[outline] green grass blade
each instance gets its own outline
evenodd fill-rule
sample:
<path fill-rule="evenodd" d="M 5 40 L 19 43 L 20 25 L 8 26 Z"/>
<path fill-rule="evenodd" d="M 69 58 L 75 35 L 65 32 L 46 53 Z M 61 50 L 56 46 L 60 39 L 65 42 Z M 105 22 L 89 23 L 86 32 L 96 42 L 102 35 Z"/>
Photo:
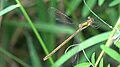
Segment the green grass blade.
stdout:
<path fill-rule="evenodd" d="M 99 67 L 103 67 L 103 57 L 100 62 Z"/>
<path fill-rule="evenodd" d="M 120 42 L 118 42 L 114 44 L 116 45 L 114 46 L 118 46 L 116 47 L 120 48 Z"/>
<path fill-rule="evenodd" d="M 11 54 L 2 48 L 0 46 L 0 52 L 1 52 L 12 59 L 16 61 L 22 65 L 26 67 L 32 67 L 30 66 L 15 56 Z"/>
<path fill-rule="evenodd" d="M 16 5 L 12 5 L 6 8 L 1 11 L 0 12 L 0 16 L 1 16 L 13 10 L 18 7 L 20 6 L 17 4 Z"/>
<path fill-rule="evenodd" d="M 106 45 L 101 45 L 101 47 L 100 45 L 101 49 L 105 51 L 105 53 L 106 53 L 111 57 L 117 61 L 120 62 L 120 54 L 118 53 L 114 50 L 110 48 L 105 46 Z"/>
<path fill-rule="evenodd" d="M 103 4 L 105 0 L 98 0 L 98 5 L 101 6 L 103 5 L 101 4 Z"/>
<path fill-rule="evenodd" d="M 60 66 L 64 63 L 66 62 L 64 61 L 66 61 L 72 57 L 74 55 L 82 50 L 81 48 L 80 50 L 81 46 L 80 45 L 84 46 L 83 47 L 83 49 L 85 49 L 98 43 L 108 39 L 108 38 L 110 34 L 110 32 L 105 32 L 107 33 L 100 34 L 90 38 L 83 42 L 79 44 L 75 44 L 75 45 L 79 45 L 70 50 L 59 59 L 55 62 L 55 66 L 59 67 Z M 77 50 L 76 51 L 76 49 L 77 49 Z"/>
<path fill-rule="evenodd" d="M 93 53 L 91 59 L 92 64 L 96 65 L 95 64 L 95 53 Z"/>
<path fill-rule="evenodd" d="M 75 30 L 72 28 L 68 26 L 60 25 L 55 25 L 49 24 L 49 25 L 46 23 L 39 24 L 41 23 L 39 22 L 35 22 L 34 25 L 38 31 L 41 31 L 51 33 L 59 33 L 57 34 L 63 33 L 70 34 L 74 33 Z M 26 22 L 19 22 L 18 20 L 16 24 L 16 21 L 11 21 L 8 23 L 3 23 L 3 26 L 7 26 L 16 27 L 29 28 L 31 29 L 30 25 Z M 58 30 L 59 30 L 59 31 L 58 32 Z"/>
<path fill-rule="evenodd" d="M 67 15 L 71 15 L 72 13 L 72 11 L 73 13 L 75 9 L 79 6 L 82 1 L 83 0 L 72 0 L 69 4 L 68 8 L 66 9 L 66 13 Z"/>
<path fill-rule="evenodd" d="M 82 11 L 82 17 L 87 17 L 90 12 L 88 8 L 84 5 Z M 92 9 L 95 5 L 97 0 L 87 0 L 86 2 L 90 9 L 91 8 Z"/>
<path fill-rule="evenodd" d="M 40 22 L 41 21 L 45 22 L 47 20 L 46 17 L 47 17 L 46 13 L 47 11 L 46 10 L 46 6 L 44 2 L 44 0 L 36 0 L 37 8 L 39 14 L 38 14 L 40 18 Z"/>
<path fill-rule="evenodd" d="M 113 0 L 109 5 L 110 7 L 120 4 L 120 0 Z"/>
<path fill-rule="evenodd" d="M 83 62 L 85 63 L 81 63 L 74 66 L 75 67 L 89 67 L 90 65 L 90 63 L 88 62 Z"/>
<path fill-rule="evenodd" d="M 24 15 L 27 20 L 32 28 L 39 42 L 44 50 L 44 51 L 48 56 L 49 53 L 41 37 L 33 24 L 32 20 L 30 18 L 25 10 L 19 1 L 20 0 L 16 0 L 16 1 L 20 6 L 20 8 Z M 50 56 L 49 61 L 50 61 L 53 66 L 54 64 L 54 63 L 51 57 Z"/>
<path fill-rule="evenodd" d="M 37 54 L 35 47 L 33 45 L 32 39 L 28 33 L 27 32 L 25 33 L 26 37 L 28 46 L 31 59 L 32 65 L 34 67 L 42 67 L 41 64 L 41 63 Z"/>
<path fill-rule="evenodd" d="M 120 65 L 116 66 L 119 67 L 120 67 Z"/>
<path fill-rule="evenodd" d="M 107 67 L 110 67 L 110 64 L 108 64 Z"/>

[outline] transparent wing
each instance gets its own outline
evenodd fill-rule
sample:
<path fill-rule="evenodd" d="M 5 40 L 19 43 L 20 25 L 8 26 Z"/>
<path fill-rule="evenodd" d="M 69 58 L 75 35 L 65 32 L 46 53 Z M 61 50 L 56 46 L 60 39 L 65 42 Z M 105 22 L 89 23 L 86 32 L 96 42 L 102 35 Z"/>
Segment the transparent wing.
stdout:
<path fill-rule="evenodd" d="M 71 22 L 74 22 L 70 19 L 72 18 L 70 18 L 66 15 L 57 9 L 53 7 L 49 7 L 51 8 L 48 8 L 48 12 L 50 15 L 51 17 L 52 15 L 51 11 L 55 12 L 56 20 L 63 23 L 70 24 L 74 24 Z"/>
<path fill-rule="evenodd" d="M 73 57 L 74 61 L 73 60 L 74 64 L 74 65 L 78 64 L 80 59 L 80 52 L 79 52 Z M 72 43 L 76 44 L 80 43 L 80 31 L 74 38 L 74 42 Z M 79 45 L 74 45 L 77 46 Z M 76 50 L 78 50 L 77 48 Z"/>

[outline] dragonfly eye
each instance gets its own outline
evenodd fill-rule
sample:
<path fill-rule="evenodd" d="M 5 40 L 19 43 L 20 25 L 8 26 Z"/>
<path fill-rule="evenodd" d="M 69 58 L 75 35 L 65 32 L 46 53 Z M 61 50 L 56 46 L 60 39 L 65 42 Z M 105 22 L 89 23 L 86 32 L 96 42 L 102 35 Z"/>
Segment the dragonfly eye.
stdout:
<path fill-rule="evenodd" d="M 79 28 L 82 28 L 82 24 L 79 24 Z"/>
<path fill-rule="evenodd" d="M 95 20 L 89 16 L 88 19 L 92 21 L 90 22 L 93 22 Z"/>

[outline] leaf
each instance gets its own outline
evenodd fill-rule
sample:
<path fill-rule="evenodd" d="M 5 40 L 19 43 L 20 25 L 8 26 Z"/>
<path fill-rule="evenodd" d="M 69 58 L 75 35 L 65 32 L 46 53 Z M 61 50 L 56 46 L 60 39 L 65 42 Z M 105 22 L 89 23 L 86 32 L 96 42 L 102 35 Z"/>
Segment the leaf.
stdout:
<path fill-rule="evenodd" d="M 81 63 L 74 66 L 75 67 L 89 67 L 90 65 L 90 63 L 86 62 L 82 63 Z"/>
<path fill-rule="evenodd" d="M 98 5 L 101 6 L 103 5 L 101 4 L 103 4 L 105 0 L 98 0 Z"/>
<path fill-rule="evenodd" d="M 103 57 L 100 62 L 99 67 L 103 67 Z"/>
<path fill-rule="evenodd" d="M 116 6 L 114 5 L 120 4 L 120 0 L 113 0 L 109 5 L 109 7 Z"/>
<path fill-rule="evenodd" d="M 117 61 L 120 62 L 120 54 L 118 53 L 114 50 L 110 48 L 105 46 L 106 45 L 101 45 L 101 47 L 100 45 L 101 49 L 105 51 L 105 53 L 106 53 L 111 57 Z"/>
<path fill-rule="evenodd" d="M 119 67 L 120 67 L 120 65 L 116 66 Z"/>
<path fill-rule="evenodd" d="M 59 67 L 60 66 L 64 63 L 66 62 L 64 61 L 67 61 L 69 59 L 74 55 L 82 50 L 81 47 L 82 44 L 82 48 L 85 49 L 98 43 L 108 39 L 108 38 L 110 34 L 110 32 L 105 32 L 107 33 L 100 34 L 90 38 L 81 43 L 77 44 L 73 44 L 75 45 L 79 45 L 75 47 L 70 50 L 65 54 L 61 57 L 60 56 L 60 60 L 59 58 L 55 63 L 55 66 Z"/>
<path fill-rule="evenodd" d="M 90 12 L 88 8 L 84 5 L 82 11 L 82 17 L 87 17 Z M 87 0 L 87 5 L 92 9 L 95 5 L 97 0 Z"/>
<path fill-rule="evenodd" d="M 62 25 L 56 25 L 45 23 L 41 23 L 40 25 L 40 22 L 35 22 L 35 24 L 34 24 L 38 31 L 48 32 L 53 33 L 65 33 L 70 34 L 74 33 L 74 29 L 68 26 Z M 19 27 L 28 28 L 32 29 L 31 28 L 29 24 L 25 22 L 13 21 L 11 22 L 13 23 L 3 23 L 3 25 L 8 26 Z M 59 30 L 59 31 L 58 32 L 58 30 Z"/>
<path fill-rule="evenodd" d="M 92 64 L 95 64 L 95 53 L 93 53 L 91 59 Z"/>
<path fill-rule="evenodd" d="M 71 2 L 69 4 L 68 8 L 66 9 L 66 13 L 67 15 L 71 15 L 73 11 L 77 8 L 82 1 L 83 0 L 71 0 Z"/>
<path fill-rule="evenodd" d="M 107 67 L 110 67 L 110 64 L 108 64 Z"/>
<path fill-rule="evenodd" d="M 13 10 L 18 7 L 20 6 L 16 4 L 17 5 L 12 5 L 6 8 L 1 11 L 0 12 L 0 16 L 1 16 Z"/>
<path fill-rule="evenodd" d="M 116 46 L 119 48 L 120 48 L 120 42 L 116 42 L 115 45 Z"/>
<path fill-rule="evenodd" d="M 25 67 L 32 67 L 30 66 L 20 59 L 9 52 L 4 49 L 0 47 L 0 52 L 4 54 L 17 62 Z"/>
<path fill-rule="evenodd" d="M 31 60 L 33 67 L 42 67 L 38 56 L 35 48 L 33 45 L 32 39 L 28 33 L 27 32 L 25 33 L 27 40 L 27 42 L 28 46 L 31 59 Z"/>
<path fill-rule="evenodd" d="M 118 12 L 115 8 L 108 8 L 107 11 L 107 13 L 111 22 L 109 23 L 113 25 L 115 24 L 115 21 L 116 23 L 119 15 Z"/>

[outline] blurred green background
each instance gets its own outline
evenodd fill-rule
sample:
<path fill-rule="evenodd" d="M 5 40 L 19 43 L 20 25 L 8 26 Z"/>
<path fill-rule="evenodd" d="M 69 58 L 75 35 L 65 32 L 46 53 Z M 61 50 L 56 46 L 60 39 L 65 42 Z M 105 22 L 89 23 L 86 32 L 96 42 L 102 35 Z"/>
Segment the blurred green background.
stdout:
<path fill-rule="evenodd" d="M 92 41 L 87 42 L 86 40 L 92 37 L 104 33 L 111 34 L 107 32 L 113 30 L 110 28 L 101 21 L 92 13 L 88 9 L 84 3 L 83 0 L 20 0 L 20 1 L 27 12 L 35 27 L 39 33 L 41 37 L 45 47 L 49 53 L 56 47 L 64 41 L 68 37 L 78 29 L 79 23 L 82 23 L 86 21 L 88 16 L 91 16 L 95 20 L 93 25 L 98 27 L 98 29 L 95 28 L 90 26 L 79 33 L 80 37 L 79 39 L 76 35 L 76 39 L 80 41 L 79 43 L 86 41 L 87 43 L 86 45 L 88 45 L 92 42 L 96 42 L 94 41 L 101 40 L 93 45 L 95 46 L 89 47 L 85 47 L 88 49 L 85 49 L 86 52 L 89 58 L 90 58 L 93 53 L 96 52 L 96 57 L 98 56 L 101 50 L 99 46 L 100 46 L 101 43 L 105 43 L 106 41 L 105 40 L 110 36 L 107 36 L 103 35 L 103 38 L 95 38 L 94 37 Z M 64 59 L 67 58 L 63 56 L 66 49 L 69 46 L 77 43 L 74 38 L 71 40 L 64 46 L 52 56 L 52 60 L 43 61 L 43 57 L 47 56 L 46 55 L 44 47 L 40 44 L 30 25 L 23 14 L 19 8 L 17 8 L 1 16 L 0 17 L 0 67 L 30 67 L 49 67 L 55 64 L 56 66 L 58 63 L 58 66 L 67 67 L 67 66 L 72 67 L 82 62 L 86 62 L 86 59 L 81 50 L 78 61 L 80 62 L 76 63 L 72 62 L 77 59 L 74 58 L 66 60 Z M 86 0 L 87 5 L 100 17 L 105 21 L 112 26 L 114 26 L 118 19 L 120 15 L 120 1 L 118 0 Z M 73 26 L 72 24 L 68 24 L 60 23 L 56 22 L 56 17 L 54 17 L 55 14 L 51 11 L 47 10 L 51 7 L 53 7 L 59 10 L 63 13 L 70 17 L 72 20 Z M 16 3 L 14 0 L 0 0 L 0 11 Z M 105 66 L 109 63 L 113 66 L 117 66 L 119 63 L 108 56 L 105 56 L 104 66 Z M 117 51 L 119 51 L 120 50 L 116 47 L 114 46 L 110 46 Z M 59 61 L 62 56 L 64 57 L 63 61 Z M 49 14 L 52 13 L 52 15 Z"/>

